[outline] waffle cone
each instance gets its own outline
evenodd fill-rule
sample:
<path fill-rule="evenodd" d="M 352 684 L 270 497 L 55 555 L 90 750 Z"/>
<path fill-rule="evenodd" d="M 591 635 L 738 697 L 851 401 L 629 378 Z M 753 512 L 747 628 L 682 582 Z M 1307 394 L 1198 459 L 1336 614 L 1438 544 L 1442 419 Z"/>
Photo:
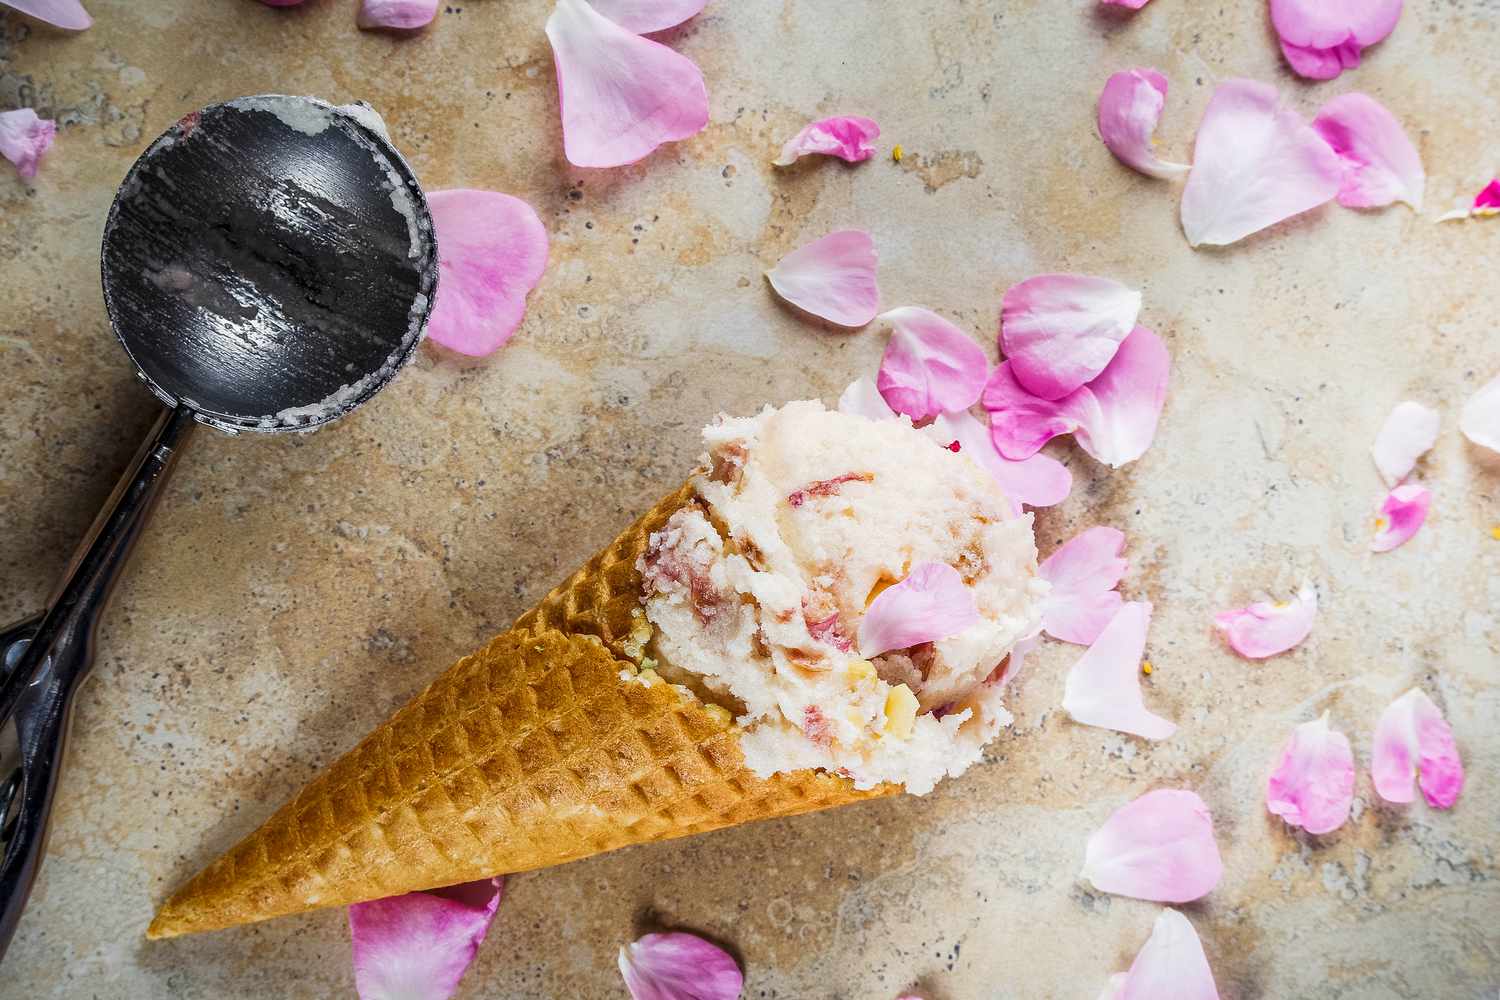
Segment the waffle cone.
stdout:
<path fill-rule="evenodd" d="M 693 497 L 686 484 L 658 504 L 506 631 L 449 669 L 232 849 L 188 882 L 162 906 L 147 932 L 150 938 L 171 937 L 562 863 L 626 846 L 699 833 L 760 819 L 793 815 L 888 793 L 889 787 L 860 792 L 845 778 L 809 770 L 760 778 L 746 768 L 737 730 L 719 713 L 660 679 L 648 685 L 636 679 L 641 580 L 635 566 L 651 534 Z"/>

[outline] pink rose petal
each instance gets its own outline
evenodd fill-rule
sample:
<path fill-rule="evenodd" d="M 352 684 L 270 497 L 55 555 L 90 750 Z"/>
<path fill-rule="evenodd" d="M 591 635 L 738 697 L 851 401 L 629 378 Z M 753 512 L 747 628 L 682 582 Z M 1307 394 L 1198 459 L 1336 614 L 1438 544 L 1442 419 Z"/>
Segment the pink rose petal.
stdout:
<path fill-rule="evenodd" d="M 546 232 L 535 212 L 524 201 L 502 193 L 464 189 L 433 191 L 427 195 L 438 243 L 440 276 L 436 299 L 428 325 L 428 336 L 435 342 L 466 355 L 483 356 L 505 345 L 524 317 L 526 298 L 545 270 L 549 246 Z"/>
<path fill-rule="evenodd" d="M 348 908 L 357 994 L 361 1000 L 444 1000 L 452 996 L 488 931 L 503 894 L 503 877 L 357 904 Z"/>
<path fill-rule="evenodd" d="M 592 5 L 597 12 L 629 31 L 638 34 L 646 34 L 671 28 L 695 16 L 705 7 L 707 0 L 592 0 Z"/>
<path fill-rule="evenodd" d="M 53 144 L 56 128 L 54 120 L 39 118 L 33 109 L 24 108 L 0 113 L 0 155 L 14 164 L 23 180 L 35 177 L 40 159 Z"/>
<path fill-rule="evenodd" d="M 1140 686 L 1140 666 L 1152 611 L 1150 602 L 1130 602 L 1123 605 L 1067 675 L 1062 707 L 1079 723 L 1128 733 L 1152 740 L 1164 740 L 1175 732 L 1177 725 L 1145 709 Z"/>
<path fill-rule="evenodd" d="M 1200 940 L 1188 919 L 1174 909 L 1166 908 L 1158 915 L 1151 934 L 1126 973 L 1113 976 L 1101 1000 L 1219 1000 L 1215 982 Z"/>
<path fill-rule="evenodd" d="M 1035 508 L 1052 506 L 1065 500 L 1071 491 L 1072 477 L 1066 466 L 1051 457 L 1039 454 L 1020 461 L 1012 461 L 1001 456 L 995 447 L 988 429 L 967 410 L 940 415 L 923 430 L 951 450 L 956 443 L 959 453 L 967 455 L 989 473 L 1005 496 L 1011 500 L 1016 513 L 1020 513 L 1020 504 Z"/>
<path fill-rule="evenodd" d="M 733 958 L 721 948 L 693 934 L 675 932 L 647 935 L 619 950 L 618 964 L 632 1000 L 737 1000 L 743 987 L 743 975 Z"/>
<path fill-rule="evenodd" d="M 1379 471 L 1388 486 L 1396 486 L 1411 472 L 1419 458 L 1434 446 L 1439 433 L 1441 420 L 1438 412 L 1414 401 L 1405 401 L 1398 404 L 1387 418 L 1378 433 L 1372 448 L 1372 455 Z"/>
<path fill-rule="evenodd" d="M 1331 79 L 1347 68 L 1359 66 L 1361 49 L 1376 44 L 1390 34 L 1400 17 L 1403 0 L 1270 0 L 1272 21 L 1288 60 L 1296 72 L 1311 79 Z"/>
<path fill-rule="evenodd" d="M 1101 137 L 1111 153 L 1123 163 L 1148 176 L 1165 179 L 1181 176 L 1190 169 L 1188 165 L 1165 161 L 1157 156 L 1154 147 L 1154 133 L 1161 117 L 1168 89 L 1167 78 L 1154 68 L 1138 68 L 1115 73 L 1109 78 L 1099 98 L 1098 126 Z"/>
<path fill-rule="evenodd" d="M 872 143 L 880 134 L 879 126 L 873 119 L 857 116 L 839 116 L 822 119 L 808 124 L 783 146 L 780 154 L 773 164 L 777 166 L 788 166 L 804 155 L 818 154 L 834 156 L 851 163 L 867 160 L 876 152 Z"/>
<path fill-rule="evenodd" d="M 579 167 L 612 167 L 636 162 L 666 142 L 684 139 L 701 131 L 708 122 L 708 97 L 702 74 L 691 60 L 656 42 L 634 34 L 594 10 L 585 0 L 558 0 L 545 28 L 553 50 L 559 89 L 565 153 L 570 162 Z"/>
<path fill-rule="evenodd" d="M 765 275 L 779 296 L 801 310 L 841 326 L 861 327 L 873 320 L 879 309 L 879 291 L 876 279 L 877 254 L 871 237 L 864 230 L 840 230 L 787 254 Z"/>
<path fill-rule="evenodd" d="M 1473 209 L 1476 214 L 1492 215 L 1500 212 L 1500 177 L 1492 180 L 1476 195 L 1473 205 Z"/>
<path fill-rule="evenodd" d="M 1141 294 L 1111 279 L 1069 274 L 1044 274 L 1026 280 L 1008 289 L 1003 299 L 999 345 L 1017 382 L 1029 392 L 1048 400 L 1060 400 L 1103 372 L 1135 325 L 1141 305 Z"/>
<path fill-rule="evenodd" d="M 1380 207 L 1399 200 L 1417 210 L 1421 209 L 1425 186 L 1425 175 L 1419 155 L 1398 121 L 1384 106 L 1363 93 L 1348 93 L 1332 99 L 1321 109 L 1312 126 L 1342 160 L 1345 172 L 1338 198 L 1340 205 L 1357 208 Z"/>
<path fill-rule="evenodd" d="M 85 30 L 93 23 L 91 18 L 78 0 L 0 0 L 0 5 L 7 6 L 52 25 L 71 30 Z"/>
<path fill-rule="evenodd" d="M 1425 801 L 1434 808 L 1447 809 L 1455 803 L 1464 786 L 1464 772 L 1460 756 L 1450 728 L 1437 707 L 1423 691 L 1413 688 L 1395 701 L 1382 713 L 1373 737 L 1371 772 L 1376 791 L 1384 800 L 1395 803 L 1409 803 L 1414 799 L 1413 780 L 1417 776 Z"/>
<path fill-rule="evenodd" d="M 1150 0 L 1100 0 L 1101 4 L 1108 6 L 1118 6 L 1127 8 L 1133 10 L 1138 10 L 1144 7 Z"/>
<path fill-rule="evenodd" d="M 1298 113 L 1281 105 L 1275 87 L 1254 81 L 1234 78 L 1221 84 L 1213 94 L 1197 135 L 1193 165 L 1182 198 L 1181 215 L 1184 231 L 1192 246 L 1229 244 L 1278 222 L 1328 202 L 1340 192 L 1344 171 L 1339 157 Z"/>
<path fill-rule="evenodd" d="M 1060 401 L 1046 400 L 1029 392 L 1014 377 L 1012 362 L 1006 361 L 997 366 L 991 374 L 981 395 L 981 403 L 990 414 L 992 437 L 999 452 L 1009 460 L 1017 461 L 1034 456 L 1052 437 L 1073 432 L 1078 426 L 1074 411 L 1075 398 L 1088 391 L 1084 387 Z"/>
<path fill-rule="evenodd" d="M 1220 613 L 1215 616 L 1215 625 L 1236 652 L 1249 659 L 1264 659 L 1286 651 L 1301 643 L 1310 632 L 1317 612 L 1317 594 L 1310 584 L 1304 584 L 1292 601 L 1277 603 L 1261 601 L 1242 608 Z"/>
<path fill-rule="evenodd" d="M 858 646 L 862 656 L 869 658 L 894 649 L 904 649 L 927 642 L 935 642 L 963 632 L 980 620 L 972 592 L 955 569 L 943 563 L 929 562 L 916 566 L 906 578 L 882 591 L 868 607 L 859 627 Z"/>
<path fill-rule="evenodd" d="M 1427 518 L 1431 503 L 1431 493 L 1426 487 L 1413 483 L 1407 483 L 1393 489 L 1384 501 L 1376 524 L 1377 532 L 1371 543 L 1371 550 L 1375 552 L 1387 552 L 1400 546 L 1410 539 L 1421 527 Z"/>
<path fill-rule="evenodd" d="M 1500 374 L 1498 374 L 1466 401 L 1461 413 L 1460 426 L 1462 433 L 1474 444 L 1500 454 Z"/>
<path fill-rule="evenodd" d="M 838 401 L 837 408 L 839 412 L 872 420 L 892 419 L 897 415 L 890 407 L 878 390 L 874 381 L 867 377 L 862 377 L 845 388 Z"/>
<path fill-rule="evenodd" d="M 1103 892 L 1159 902 L 1184 903 L 1204 897 L 1219 883 L 1224 868 L 1214 837 L 1211 814 L 1202 799 L 1190 790 L 1160 789 L 1145 794 L 1115 811 L 1088 842 L 1083 877 Z"/>
<path fill-rule="evenodd" d="M 1122 607 L 1123 599 L 1115 588 L 1128 569 L 1128 561 L 1118 557 L 1125 543 L 1125 535 L 1113 527 L 1094 527 L 1084 531 L 1056 550 L 1039 566 L 1038 575 L 1052 586 L 1043 608 L 1043 628 L 1050 636 L 1067 642 L 1085 645 L 1093 644 Z"/>
<path fill-rule="evenodd" d="M 1285 745 L 1280 760 L 1267 782 L 1266 803 L 1268 811 L 1283 818 L 1289 826 L 1302 828 L 1315 835 L 1327 834 L 1340 827 L 1350 815 L 1355 785 L 1355 766 L 1351 747 L 1345 735 L 1330 728 L 1326 711 L 1320 718 L 1297 725 Z"/>
<path fill-rule="evenodd" d="M 892 333 L 877 374 L 877 386 L 882 396 L 895 412 L 906 414 L 916 421 L 922 421 L 942 413 L 966 410 L 978 401 L 988 373 L 988 361 L 983 349 L 961 330 L 935 313 L 921 307 L 903 307 L 883 313 L 880 318 L 892 325 Z"/>
<path fill-rule="evenodd" d="M 430 23 L 435 16 L 439 0 L 363 0 L 357 15 L 357 27 L 368 29 L 384 29 L 411 30 L 420 28 Z"/>

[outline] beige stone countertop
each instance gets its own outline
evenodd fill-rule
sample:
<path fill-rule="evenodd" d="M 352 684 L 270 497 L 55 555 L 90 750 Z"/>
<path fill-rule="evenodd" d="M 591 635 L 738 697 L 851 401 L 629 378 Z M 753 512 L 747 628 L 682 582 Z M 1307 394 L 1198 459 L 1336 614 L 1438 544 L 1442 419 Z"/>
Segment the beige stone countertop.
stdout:
<path fill-rule="evenodd" d="M 1042 270 L 1109 274 L 1145 290 L 1143 320 L 1169 343 L 1175 368 L 1159 435 L 1144 459 L 1112 473 L 1064 440 L 1049 446 L 1077 478 L 1072 497 L 1035 518 L 1043 555 L 1083 527 L 1109 523 L 1128 533 L 1126 595 L 1154 602 L 1147 703 L 1182 726 L 1160 745 L 1072 723 L 1059 708 L 1064 673 L 1079 649 L 1048 643 L 1013 688 L 1017 723 L 968 774 L 932 792 L 620 852 L 516 878 L 459 996 L 466 998 L 623 998 L 614 952 L 645 928 L 690 927 L 731 942 L 747 973 L 746 998 L 885 1000 L 912 986 L 929 999 L 1094 997 L 1145 941 L 1158 907 L 1089 890 L 1078 878 L 1086 838 L 1114 808 L 1154 786 L 1193 787 L 1211 806 L 1227 873 L 1210 897 L 1188 907 L 1226 998 L 1492 1000 L 1500 986 L 1500 540 L 1500 467 L 1457 433 L 1459 405 L 1500 367 L 1500 220 L 1435 226 L 1500 168 L 1500 6 L 1492 0 L 1413 0 L 1393 35 L 1338 81 L 1309 86 L 1283 66 L 1263 1 L 1157 0 L 1134 16 L 1098 12 L 1088 0 L 719 0 L 666 39 L 704 68 L 713 117 L 705 132 L 622 170 L 578 171 L 563 161 L 544 0 L 455 0 L 412 39 L 355 30 L 355 0 L 318 0 L 280 11 L 248 0 L 87 0 L 96 26 L 75 35 L 0 16 L 0 109 L 30 104 L 61 127 L 33 188 L 0 169 L 0 619 L 36 611 L 157 410 L 109 333 L 99 289 L 98 242 L 114 188 L 147 142 L 190 109 L 267 90 L 373 103 L 428 188 L 491 187 L 529 200 L 550 230 L 552 259 L 512 345 L 478 363 L 427 346 L 387 391 L 350 418 L 310 436 L 195 436 L 101 628 L 96 674 L 80 696 L 45 869 L 0 975 L 2 997 L 304 998 L 353 995 L 345 917 L 333 911 L 148 945 L 143 929 L 166 892 L 246 832 L 434 675 L 506 624 L 682 477 L 699 453 L 698 429 L 716 413 L 837 392 L 878 365 L 884 332 L 833 333 L 775 303 L 761 273 L 787 251 L 839 227 L 874 233 L 885 305 L 920 304 L 951 317 L 991 350 L 1003 290 Z M 1164 156 L 1183 160 L 1215 82 L 1241 75 L 1274 82 L 1307 115 L 1334 94 L 1363 89 L 1391 107 L 1418 143 L 1430 178 L 1425 212 L 1322 209 L 1222 250 L 1191 251 L 1177 225 L 1177 187 L 1121 168 L 1094 133 L 1095 97 L 1111 71 L 1155 65 L 1173 82 L 1160 137 Z M 1382 707 L 1417 683 L 1445 709 L 1466 760 L 1470 786 L 1452 812 L 1382 806 L 1368 781 L 1369 735 Z M 1263 809 L 1264 779 L 1291 727 L 1326 708 L 1355 744 L 1360 773 L 1354 820 L 1324 838 L 1293 833 Z M 1409 397 L 1440 409 L 1444 435 L 1418 471 L 1436 493 L 1432 518 L 1413 542 L 1386 556 L 1368 552 L 1372 515 L 1384 492 L 1367 450 L 1388 410 Z M 1314 581 L 1322 606 L 1312 637 L 1292 653 L 1258 664 L 1236 658 L 1210 630 L 1212 613 Z M 871 114 L 906 158 L 772 168 L 780 143 L 813 116 Z"/>

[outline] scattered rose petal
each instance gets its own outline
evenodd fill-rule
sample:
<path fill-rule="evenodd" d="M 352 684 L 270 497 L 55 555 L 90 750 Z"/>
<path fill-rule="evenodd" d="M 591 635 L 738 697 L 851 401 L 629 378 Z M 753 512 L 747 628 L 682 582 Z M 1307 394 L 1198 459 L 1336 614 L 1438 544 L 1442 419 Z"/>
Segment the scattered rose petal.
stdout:
<path fill-rule="evenodd" d="M 13 163 L 23 179 L 35 177 L 40 159 L 52 145 L 56 129 L 54 120 L 39 118 L 33 109 L 23 108 L 6 112 L 0 112 L 0 155 Z"/>
<path fill-rule="evenodd" d="M 1435 704 L 1419 688 L 1413 688 L 1388 706 L 1381 716 L 1374 733 L 1371 768 L 1373 783 L 1380 797 L 1392 803 L 1409 803 L 1414 799 L 1413 778 L 1417 777 L 1425 800 L 1433 808 L 1448 809 L 1456 802 L 1464 786 L 1463 765 L 1450 727 Z"/>
<path fill-rule="evenodd" d="M 549 247 L 546 232 L 535 212 L 522 200 L 502 193 L 464 189 L 429 192 L 427 197 L 438 242 L 440 277 L 434 307 L 428 323 L 428 336 L 435 342 L 466 355 L 483 356 L 505 345 L 524 317 L 526 297 L 540 279 L 546 265 Z"/>
<path fill-rule="evenodd" d="M 880 420 L 894 418 L 896 414 L 885 401 L 872 379 L 864 376 L 847 386 L 840 397 L 836 406 L 839 412 L 849 415 L 859 416 L 872 420 Z"/>
<path fill-rule="evenodd" d="M 357 27 L 368 29 L 385 29 L 408 30 L 420 28 L 430 23 L 435 16 L 439 0 L 363 0 L 357 15 Z"/>
<path fill-rule="evenodd" d="M 1492 181 L 1476 195 L 1471 206 L 1457 209 L 1441 216 L 1435 221 L 1444 222 L 1467 219 L 1473 217 L 1486 217 L 1500 214 L 1500 177 Z"/>
<path fill-rule="evenodd" d="M 1147 942 L 1138 953 L 1128 972 L 1113 976 L 1101 1000 L 1219 1000 L 1216 985 L 1200 940 L 1190 922 L 1176 910 L 1166 908 L 1159 914 Z"/>
<path fill-rule="evenodd" d="M 1320 718 L 1296 726 L 1285 745 L 1280 760 L 1267 782 L 1266 803 L 1268 811 L 1283 818 L 1289 826 L 1304 828 L 1310 834 L 1321 835 L 1340 828 L 1350 815 L 1355 785 L 1355 768 L 1351 746 L 1345 735 L 1330 728 L 1326 711 Z"/>
<path fill-rule="evenodd" d="M 1473 443 L 1500 454 L 1500 374 L 1498 374 L 1466 401 L 1461 413 L 1460 424 L 1462 433 Z"/>
<path fill-rule="evenodd" d="M 1417 210 L 1421 209 L 1425 186 L 1425 175 L 1419 154 L 1397 120 L 1384 106 L 1363 93 L 1348 93 L 1332 99 L 1321 109 L 1312 126 L 1338 155 L 1344 166 L 1344 177 L 1337 198 L 1342 206 L 1358 208 L 1381 207 L 1400 200 Z"/>
<path fill-rule="evenodd" d="M 1055 435 L 1073 432 L 1080 446 L 1095 459 L 1116 468 L 1140 457 L 1152 443 L 1164 401 L 1170 369 L 1170 357 L 1162 341 L 1145 327 L 1136 327 L 1099 378 L 1058 401 L 1046 401 L 1027 392 L 1015 379 L 1008 361 L 996 367 L 980 398 L 991 415 L 992 438 L 1002 455 L 1014 461 L 1029 457 Z"/>
<path fill-rule="evenodd" d="M 922 421 L 942 413 L 966 410 L 978 401 L 988 373 L 988 361 L 983 349 L 961 330 L 935 313 L 921 307 L 903 307 L 883 313 L 880 318 L 892 325 L 892 333 L 877 374 L 877 386 L 882 396 L 895 412 L 906 414 L 916 421 Z"/>
<path fill-rule="evenodd" d="M 693 934 L 674 932 L 647 935 L 619 950 L 618 964 L 632 1000 L 738 1000 L 743 986 L 743 975 L 732 957 L 721 948 Z"/>
<path fill-rule="evenodd" d="M 873 320 L 879 309 L 879 291 L 876 279 L 877 254 L 871 237 L 864 230 L 840 230 L 787 254 L 766 275 L 777 295 L 801 310 L 841 326 L 861 327 Z"/>
<path fill-rule="evenodd" d="M 1177 725 L 1145 709 L 1140 686 L 1140 666 L 1152 610 L 1150 602 L 1130 602 L 1122 605 L 1094 642 L 1070 670 L 1066 679 L 1062 707 L 1079 723 L 1128 733 L 1152 740 L 1164 740 L 1174 733 Z"/>
<path fill-rule="evenodd" d="M 1182 199 L 1181 214 L 1184 231 L 1192 246 L 1229 244 L 1278 222 L 1328 202 L 1339 193 L 1344 175 L 1339 157 L 1297 112 L 1281 105 L 1275 87 L 1254 81 L 1234 78 L 1219 85 L 1210 101 L 1197 136 L 1193 163 Z"/>
<path fill-rule="evenodd" d="M 967 410 L 940 415 L 923 430 L 946 446 L 957 443 L 959 452 L 978 462 L 994 479 L 1003 493 L 1011 500 L 1018 514 L 1022 504 L 1035 508 L 1052 506 L 1065 500 L 1071 491 L 1072 477 L 1066 466 L 1049 456 L 1037 454 L 1020 461 L 1012 461 L 999 454 L 986 427 Z"/>
<path fill-rule="evenodd" d="M 545 28 L 553 50 L 559 90 L 565 153 L 569 161 L 579 167 L 613 167 L 636 162 L 666 142 L 684 139 L 701 131 L 708 122 L 708 97 L 702 74 L 691 60 L 656 42 L 633 33 L 595 11 L 585 0 L 558 0 Z"/>
<path fill-rule="evenodd" d="M 629 31 L 639 34 L 646 34 L 671 28 L 695 16 L 705 7 L 707 0 L 592 0 L 592 5 L 597 12 Z"/>
<path fill-rule="evenodd" d="M 869 606 L 859 626 L 858 644 L 861 655 L 869 658 L 894 649 L 905 649 L 926 642 L 935 642 L 962 632 L 977 622 L 979 617 L 973 594 L 957 571 L 946 563 L 928 562 L 916 566 L 906 578 L 882 591 Z"/>
<path fill-rule="evenodd" d="M 1142 294 L 1110 279 L 1070 274 L 1047 274 L 1030 278 L 1008 289 L 1003 299 L 999 345 L 1016 379 L 1025 390 L 1047 400 L 1059 400 L 1098 376 L 1113 359 L 1122 341 L 1133 331 L 1141 306 Z"/>
<path fill-rule="evenodd" d="M 1370 546 L 1373 552 L 1385 552 L 1395 549 L 1410 539 L 1421 527 L 1427 518 L 1431 503 L 1431 493 L 1426 487 L 1413 483 L 1407 483 L 1393 489 L 1386 498 L 1376 521 L 1376 534 Z"/>
<path fill-rule="evenodd" d="M 503 894 L 503 877 L 356 904 L 348 908 L 357 994 L 361 1000 L 444 1000 L 452 996 L 488 931 Z"/>
<path fill-rule="evenodd" d="M 1377 43 L 1389 35 L 1399 19 L 1403 0 L 1270 0 L 1272 22 L 1279 37 L 1284 55 L 1297 73 L 1311 79 L 1326 80 L 1338 76 L 1342 70 L 1359 66 L 1362 49 Z"/>
<path fill-rule="evenodd" d="M 1108 6 L 1118 6 L 1127 8 L 1133 10 L 1138 10 L 1144 7 L 1150 0 L 1100 0 L 1101 4 Z"/>
<path fill-rule="evenodd" d="M 873 119 L 857 116 L 837 116 L 814 121 L 806 126 L 784 145 L 779 156 L 772 163 L 777 166 L 788 166 L 804 155 L 818 154 L 834 156 L 851 163 L 867 160 L 874 155 L 873 141 L 881 133 L 878 125 Z"/>
<path fill-rule="evenodd" d="M 1038 575 L 1052 586 L 1043 608 L 1043 628 L 1050 636 L 1067 642 L 1085 645 L 1093 644 L 1122 607 L 1123 599 L 1115 588 L 1130 564 L 1119 556 L 1125 542 L 1124 532 L 1108 527 L 1094 527 L 1084 531 L 1060 547 L 1039 566 Z"/>
<path fill-rule="evenodd" d="M 1398 404 L 1387 418 L 1378 433 L 1372 448 L 1372 455 L 1379 471 L 1388 486 L 1396 486 L 1411 472 L 1419 458 L 1434 446 L 1439 433 L 1441 420 L 1438 412 L 1414 401 L 1405 401 Z"/>
<path fill-rule="evenodd" d="M 1291 602 L 1257 602 L 1247 607 L 1219 613 L 1215 617 L 1215 625 L 1236 652 L 1249 659 L 1264 659 L 1289 650 L 1303 641 L 1310 632 L 1317 612 L 1317 594 L 1310 584 L 1304 583 Z"/>
<path fill-rule="evenodd" d="M 1123 163 L 1148 176 L 1165 179 L 1181 176 L 1189 170 L 1189 165 L 1160 160 L 1154 149 L 1154 133 L 1161 117 L 1168 89 L 1168 81 L 1161 72 L 1153 68 L 1138 68 L 1115 73 L 1109 78 L 1099 98 L 1098 125 L 1101 137 L 1111 153 Z"/>
<path fill-rule="evenodd" d="M 1160 789 L 1147 793 L 1115 811 L 1088 842 L 1083 877 L 1103 892 L 1160 902 L 1183 903 L 1204 897 L 1219 883 L 1224 868 L 1214 837 L 1211 814 L 1202 799 L 1190 790 Z"/>
<path fill-rule="evenodd" d="M 93 23 L 91 18 L 78 0 L 0 0 L 0 6 L 7 6 L 49 24 L 69 30 L 85 30 Z"/>

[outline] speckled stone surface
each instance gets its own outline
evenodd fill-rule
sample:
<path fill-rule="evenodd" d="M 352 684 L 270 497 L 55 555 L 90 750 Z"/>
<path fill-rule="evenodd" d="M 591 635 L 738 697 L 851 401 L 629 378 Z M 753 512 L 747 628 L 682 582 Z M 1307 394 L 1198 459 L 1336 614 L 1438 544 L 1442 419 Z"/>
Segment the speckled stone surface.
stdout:
<path fill-rule="evenodd" d="M 427 348 L 387 391 L 351 418 L 308 437 L 195 437 L 103 625 L 96 676 L 81 694 L 46 867 L 0 977 L 4 997 L 314 998 L 352 993 L 346 926 L 338 911 L 157 944 L 141 937 L 154 906 L 444 667 L 504 625 L 680 478 L 698 454 L 697 429 L 716 412 L 836 392 L 877 365 L 885 334 L 821 330 L 774 303 L 760 274 L 783 253 L 836 227 L 867 226 L 879 244 L 884 302 L 937 308 L 991 346 L 1002 290 L 1043 269 L 1109 273 L 1145 289 L 1144 319 L 1173 349 L 1172 387 L 1156 446 L 1138 463 L 1111 473 L 1068 444 L 1051 446 L 1077 477 L 1073 497 L 1036 518 L 1043 553 L 1085 526 L 1112 523 L 1129 534 L 1127 594 L 1154 602 L 1147 703 L 1183 725 L 1160 746 L 1072 724 L 1057 707 L 1074 647 L 1048 645 L 1015 686 L 1016 725 L 969 774 L 932 793 L 622 852 L 516 878 L 461 997 L 621 998 L 614 950 L 646 927 L 693 927 L 730 942 L 745 966 L 748 998 L 888 998 L 909 987 L 932 999 L 1093 997 L 1147 937 L 1156 907 L 1092 892 L 1077 880 L 1086 836 L 1123 801 L 1156 786 L 1193 787 L 1211 804 L 1227 870 L 1218 890 L 1188 908 L 1227 998 L 1493 998 L 1500 987 L 1500 736 L 1500 540 L 1500 465 L 1458 436 L 1458 405 L 1500 366 L 1494 283 L 1500 221 L 1433 225 L 1500 168 L 1500 6 L 1492 0 L 1416 0 L 1360 70 L 1316 87 L 1295 81 L 1279 61 L 1263 3 L 1160 0 L 1133 16 L 1096 12 L 1087 0 L 719 0 L 667 40 L 704 67 L 713 122 L 702 135 L 619 171 L 578 171 L 563 162 L 543 0 L 461 0 L 411 40 L 356 31 L 352 0 L 277 11 L 246 0 L 191 4 L 90 0 L 97 26 L 79 36 L 0 16 L 0 109 L 28 103 L 62 126 L 34 189 L 0 169 L 0 617 L 35 611 L 157 409 L 108 333 L 99 290 L 97 244 L 115 186 L 148 140 L 189 109 L 246 93 L 283 91 L 374 103 L 428 187 L 495 187 L 531 201 L 551 231 L 552 261 L 512 346 L 477 364 Z M 1172 79 L 1162 152 L 1182 160 L 1215 81 L 1239 75 L 1274 81 L 1302 111 L 1355 88 L 1384 100 L 1414 135 L 1431 176 L 1425 212 L 1321 210 L 1225 250 L 1193 253 L 1179 234 L 1175 188 L 1118 167 L 1093 133 L 1094 98 L 1110 71 L 1156 65 Z M 1471 786 L 1452 813 L 1381 806 L 1368 783 L 1368 736 L 1382 706 L 1415 683 L 1444 706 L 1468 763 Z M 1291 726 L 1326 709 L 1353 740 L 1361 769 L 1355 820 L 1321 839 L 1292 834 L 1262 808 L 1263 779 Z M 1436 491 L 1433 519 L 1412 543 L 1387 556 L 1366 551 L 1381 485 L 1366 450 L 1382 418 L 1406 397 L 1440 408 L 1444 435 L 1418 472 Z M 1235 659 L 1209 631 L 1212 612 L 1314 580 L 1323 608 L 1310 641 L 1263 664 Z M 781 141 L 812 116 L 869 113 L 908 152 L 901 163 L 769 165 Z"/>

